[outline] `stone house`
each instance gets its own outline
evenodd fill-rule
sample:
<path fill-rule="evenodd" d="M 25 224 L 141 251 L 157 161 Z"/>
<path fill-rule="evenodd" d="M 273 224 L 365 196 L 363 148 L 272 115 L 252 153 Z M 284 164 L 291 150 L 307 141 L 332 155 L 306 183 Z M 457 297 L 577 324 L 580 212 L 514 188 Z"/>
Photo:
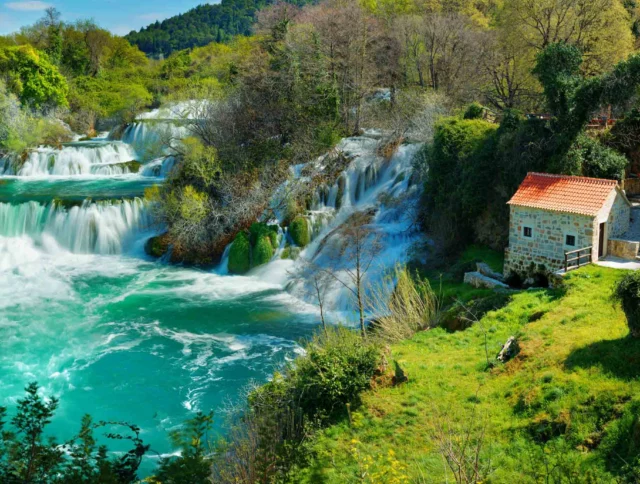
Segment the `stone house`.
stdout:
<path fill-rule="evenodd" d="M 516 273 L 522 275 L 527 273 L 532 264 L 537 268 L 543 266 L 549 273 L 564 269 L 565 254 L 584 248 L 582 262 L 596 261 L 609 254 L 620 256 L 639 248 L 620 239 L 630 229 L 631 205 L 617 181 L 591 178 L 534 173 L 529 173 L 509 202 L 510 210 L 509 245 L 505 253 L 505 275 Z"/>

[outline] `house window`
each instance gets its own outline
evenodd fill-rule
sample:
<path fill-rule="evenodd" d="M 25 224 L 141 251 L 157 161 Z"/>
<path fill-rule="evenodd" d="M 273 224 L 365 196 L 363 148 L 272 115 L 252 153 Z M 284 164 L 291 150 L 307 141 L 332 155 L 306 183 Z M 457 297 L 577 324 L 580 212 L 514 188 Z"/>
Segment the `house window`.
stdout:
<path fill-rule="evenodd" d="M 523 233 L 524 237 L 528 238 L 532 238 L 533 236 L 533 229 L 530 227 L 526 227 L 526 225 L 523 229 Z"/>
<path fill-rule="evenodd" d="M 576 245 L 576 236 L 574 235 L 566 235 L 565 238 L 565 245 L 568 247 L 575 247 Z"/>

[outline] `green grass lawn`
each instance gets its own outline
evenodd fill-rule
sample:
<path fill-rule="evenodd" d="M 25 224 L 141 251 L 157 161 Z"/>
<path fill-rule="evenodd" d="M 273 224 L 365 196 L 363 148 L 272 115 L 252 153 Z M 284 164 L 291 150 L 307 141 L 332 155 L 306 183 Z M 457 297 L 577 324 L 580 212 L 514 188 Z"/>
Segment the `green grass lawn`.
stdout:
<path fill-rule="evenodd" d="M 418 334 L 411 340 L 393 346 L 388 361 L 397 360 L 408 374 L 409 382 L 397 387 L 383 385 L 364 394 L 362 406 L 353 412 L 351 419 L 326 429 L 313 443 L 316 458 L 302 474 L 301 481 L 336 483 L 363 482 L 455 482 L 439 449 L 444 441 L 460 443 L 467 431 L 473 441 L 482 440 L 482 462 L 492 470 L 484 482 L 611 482 L 622 473 L 623 453 L 640 447 L 640 425 L 632 415 L 635 440 L 624 436 L 618 427 L 621 419 L 640 395 L 640 342 L 629 339 L 624 314 L 609 300 L 612 287 L 624 272 L 593 266 L 568 274 L 564 290 L 532 290 L 515 293 L 506 307 L 488 313 L 470 329 L 454 333 L 436 329 Z M 487 355 L 493 363 L 502 345 L 511 336 L 518 336 L 521 347 L 520 354 L 510 362 L 487 369 Z M 544 481 L 555 472 L 573 476 L 571 480 Z M 448 280 L 448 291 L 455 291 L 455 281 Z M 449 434 L 449 440 L 435 437 L 439 432 Z M 498 270 L 502 260 L 494 259 L 491 264 Z M 483 258 L 477 252 L 470 259 Z M 483 427 L 486 433 L 479 439 Z"/>

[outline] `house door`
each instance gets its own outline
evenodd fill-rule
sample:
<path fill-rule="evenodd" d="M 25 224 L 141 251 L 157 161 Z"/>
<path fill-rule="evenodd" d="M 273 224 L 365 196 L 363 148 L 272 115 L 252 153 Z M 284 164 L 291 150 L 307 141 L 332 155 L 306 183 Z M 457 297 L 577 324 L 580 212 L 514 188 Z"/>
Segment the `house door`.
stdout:
<path fill-rule="evenodd" d="M 605 223 L 601 223 L 599 227 L 599 242 L 598 253 L 598 257 L 603 257 L 605 252 L 605 233 L 606 225 Z"/>

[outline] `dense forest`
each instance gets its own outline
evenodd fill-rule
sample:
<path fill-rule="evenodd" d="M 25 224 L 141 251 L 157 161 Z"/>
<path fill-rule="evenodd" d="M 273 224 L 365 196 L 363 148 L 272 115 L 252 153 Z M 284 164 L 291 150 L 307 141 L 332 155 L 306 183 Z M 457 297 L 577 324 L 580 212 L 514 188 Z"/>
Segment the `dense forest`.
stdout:
<path fill-rule="evenodd" d="M 409 185 L 423 188 L 418 206 L 404 207 L 430 241 L 410 265 L 392 270 L 393 288 L 384 296 L 384 315 L 366 322 L 359 265 L 352 293 L 360 324 L 358 331 L 324 325 L 293 364 L 286 364 L 267 384 L 249 389 L 244 400 L 227 415 L 227 435 L 216 441 L 209 435 L 214 415 L 202 412 L 170 435 L 178 453 L 160 457 L 150 483 L 387 482 L 637 482 L 640 475 L 638 377 L 639 342 L 627 334 L 637 334 L 638 278 L 594 267 L 572 275 L 560 288 L 496 293 L 462 286 L 459 275 L 482 259 L 499 271 L 507 224 L 506 203 L 529 170 L 621 180 L 638 172 L 640 129 L 637 89 L 640 84 L 638 5 L 618 0 L 465 0 L 459 1 L 329 0 L 322 2 L 223 1 L 220 5 L 205 5 L 121 39 L 88 20 L 65 24 L 54 8 L 38 23 L 0 40 L 0 155 L 19 165 L 36 145 L 60 146 L 77 133 L 91 140 L 102 129 L 118 139 L 143 111 L 196 100 L 189 115 L 177 121 L 189 134 L 177 139 L 169 129 L 149 151 L 149 157 L 173 157 L 178 161 L 162 183 L 147 189 L 144 197 L 162 234 L 148 240 L 146 251 L 164 262 L 210 269 L 227 254 L 231 274 L 242 274 L 273 259 L 280 231 L 290 234 L 287 255 L 310 244 L 308 210 L 314 195 L 340 183 L 347 156 L 334 148 L 345 136 L 376 136 L 380 156 L 389 161 L 404 144 L 420 144 Z M 136 425 L 83 419 L 78 434 L 64 443 L 45 438 L 59 401 L 44 398 L 34 382 L 11 414 L 0 406 L 0 479 L 4 482 L 138 482 L 139 466 L 150 449 Z M 374 260 L 368 229 L 372 214 L 354 214 L 339 234 L 359 264 L 364 253 Z M 514 334 L 523 345 L 521 356 L 506 364 L 490 354 Z M 608 111 L 621 120 L 612 128 L 589 130 L 589 122 Z M 110 452 L 94 435 L 105 428 L 106 438 L 132 445 L 127 452 Z M 303 182 L 292 180 L 292 169 L 317 158 L 322 167 L 305 166 Z M 312 276 L 322 312 L 321 284 L 335 284 L 335 278 L 322 282 L 316 271 Z M 386 197 L 380 204 L 402 206 L 406 199 Z M 268 225 L 276 211 L 283 214 L 282 227 Z M 273 194 L 284 185 L 288 189 L 275 205 Z"/>
<path fill-rule="evenodd" d="M 168 56 L 175 51 L 204 46 L 212 42 L 228 42 L 238 35 L 249 36 L 252 32 L 256 12 L 267 5 L 273 4 L 274 0 L 223 0 L 217 4 L 207 4 L 201 5 L 185 13 L 150 25 L 137 32 L 131 32 L 125 38 L 132 44 L 137 46 L 143 52 L 152 57 Z M 312 3 L 312 0 L 296 0 L 288 3 L 301 6 L 308 3 Z"/>

